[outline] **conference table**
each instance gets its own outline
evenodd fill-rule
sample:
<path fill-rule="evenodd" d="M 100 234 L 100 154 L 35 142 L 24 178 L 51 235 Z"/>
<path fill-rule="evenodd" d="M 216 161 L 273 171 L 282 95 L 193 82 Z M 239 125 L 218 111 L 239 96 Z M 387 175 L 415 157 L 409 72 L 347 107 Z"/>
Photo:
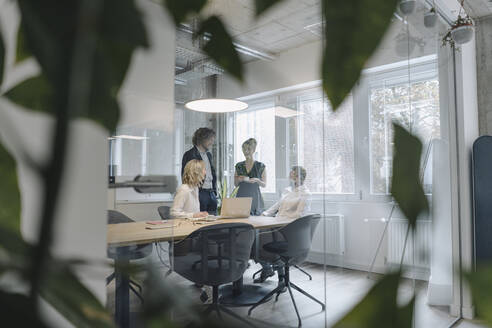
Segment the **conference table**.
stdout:
<path fill-rule="evenodd" d="M 179 219 L 165 220 L 169 223 L 170 227 L 159 229 L 148 229 L 149 224 L 145 221 L 126 223 L 112 224 L 108 224 L 107 237 L 107 241 L 108 247 L 118 247 L 150 244 L 156 242 L 167 242 L 178 241 L 184 239 L 193 232 L 205 226 L 226 223 L 246 223 L 252 225 L 256 230 L 282 227 L 293 221 L 291 218 L 259 216 L 250 216 L 249 218 L 237 219 L 219 219 L 215 221 L 208 222 L 185 219 Z M 128 327 L 130 322 L 129 297 L 129 278 L 128 273 L 120 269 L 128 265 L 128 260 L 122 260 L 115 264 L 115 281 L 116 285 L 115 298 L 115 320 L 119 327 Z M 242 285 L 242 279 L 235 283 L 233 287 L 229 286 L 232 290 L 220 289 L 225 293 L 230 292 L 228 299 L 234 298 L 241 293 L 244 299 L 248 299 L 247 291 Z M 260 293 L 261 287 L 257 286 L 251 286 L 251 292 L 258 293 L 260 299 L 263 293 Z"/>

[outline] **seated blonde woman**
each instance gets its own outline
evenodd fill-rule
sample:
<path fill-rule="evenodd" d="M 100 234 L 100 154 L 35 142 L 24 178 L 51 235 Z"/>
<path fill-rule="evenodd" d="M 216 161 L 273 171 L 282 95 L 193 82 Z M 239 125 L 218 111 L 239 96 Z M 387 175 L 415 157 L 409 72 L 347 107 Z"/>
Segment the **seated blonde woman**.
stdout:
<path fill-rule="evenodd" d="M 177 190 L 170 213 L 173 218 L 194 218 L 205 217 L 209 214 L 206 212 L 200 212 L 199 191 L 199 187 L 203 181 L 206 174 L 206 169 L 204 161 L 194 159 L 187 163 L 184 169 L 182 180 L 182 185 Z"/>

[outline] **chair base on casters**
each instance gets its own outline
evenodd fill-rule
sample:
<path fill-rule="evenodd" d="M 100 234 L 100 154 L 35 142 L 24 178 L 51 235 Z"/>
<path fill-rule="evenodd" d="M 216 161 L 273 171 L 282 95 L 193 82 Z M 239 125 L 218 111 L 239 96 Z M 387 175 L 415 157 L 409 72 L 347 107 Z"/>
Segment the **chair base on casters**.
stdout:
<path fill-rule="evenodd" d="M 303 273 L 309 277 L 310 278 L 308 279 L 312 281 L 312 276 L 307 272 L 297 265 L 294 265 L 295 269 L 296 268 Z"/>
<path fill-rule="evenodd" d="M 144 300 L 142 296 L 142 287 L 138 283 L 131 279 L 129 281 L 129 287 L 132 292 L 137 296 L 142 304 L 144 303 Z M 115 271 L 106 278 L 106 285 L 107 285 L 112 282 L 115 278 Z M 133 287 L 135 286 L 138 290 L 138 291 Z"/>
<path fill-rule="evenodd" d="M 284 283 L 280 285 L 273 290 L 268 294 L 264 296 L 264 298 L 254 305 L 248 310 L 248 316 L 252 314 L 250 313 L 258 306 L 263 303 L 269 298 L 276 294 L 276 302 L 281 293 L 284 292 L 284 287 L 288 290 L 298 318 L 298 326 L 301 327 L 302 323 L 294 297 L 292 292 L 292 288 L 321 305 L 323 312 L 325 309 L 325 304 L 318 300 L 314 297 L 296 285 L 290 282 L 290 270 L 289 272 L 290 267 L 287 265 L 285 265 L 285 270 Z"/>
<path fill-rule="evenodd" d="M 220 304 L 219 305 L 218 298 L 219 300 L 218 293 L 219 287 L 217 286 L 213 286 L 213 299 L 212 304 L 208 305 L 206 309 L 204 310 L 203 315 L 204 317 L 208 316 L 211 312 L 215 312 L 220 320 L 223 320 L 222 316 L 222 312 L 227 314 L 232 317 L 252 327 L 257 327 L 247 320 L 243 318 L 226 307 Z"/>

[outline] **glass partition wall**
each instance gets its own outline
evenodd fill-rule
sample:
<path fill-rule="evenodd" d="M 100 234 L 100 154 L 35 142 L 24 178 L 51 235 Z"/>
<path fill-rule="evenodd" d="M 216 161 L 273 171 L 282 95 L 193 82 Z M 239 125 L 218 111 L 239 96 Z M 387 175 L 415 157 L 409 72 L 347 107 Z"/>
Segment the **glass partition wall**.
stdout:
<path fill-rule="evenodd" d="M 430 9 L 425 2 L 418 2 L 415 11 L 407 16 L 397 12 L 383 40 L 363 71 L 359 81 L 336 112 L 322 91 L 319 70 L 319 58 L 322 48 L 320 9 L 318 1 L 287 1 L 262 19 L 247 23 L 234 19 L 251 14 L 252 6 L 211 6 L 221 13 L 236 41 L 252 51 L 241 54 L 246 70 L 245 83 L 240 85 L 200 52 L 186 28 L 176 31 L 176 58 L 174 132 L 172 138 L 155 130 L 127 127 L 118 129 L 111 150 L 117 180 L 129 176 L 155 174 L 174 174 L 181 185 L 181 160 L 184 153 L 193 147 L 192 137 L 197 128 L 208 127 L 216 132 L 215 142 L 210 150 L 220 186 L 229 197 L 236 186 L 235 176 L 244 175 L 236 169 L 245 159 L 242 144 L 252 137 L 257 142 L 252 159 L 263 164 L 265 185 L 260 187 L 264 211 L 290 197 L 303 197 L 303 208 L 296 212 L 297 217 L 318 213 L 322 218 L 313 231 L 309 254 L 303 262 L 290 270 L 290 281 L 327 306 L 324 312 L 316 302 L 295 290 L 293 294 L 304 327 L 330 327 L 351 310 L 382 275 L 403 266 L 398 302 L 405 305 L 415 294 L 414 327 L 447 327 L 456 319 L 449 309 L 459 303 L 459 295 L 453 294 L 453 284 L 459 283 L 453 271 L 452 230 L 450 147 L 455 137 L 452 123 L 454 108 L 453 61 L 448 48 L 440 47 L 440 36 L 448 27 L 441 19 L 434 28 L 423 27 L 423 14 Z M 421 178 L 430 207 L 429 213 L 419 218 L 415 234 L 406 239 L 408 223 L 390 195 L 393 152 L 393 121 L 419 137 L 422 143 Z M 298 320 L 289 292 L 284 292 L 260 305 L 248 316 L 249 303 L 231 304 L 230 310 L 257 326 L 297 326 Z M 194 303 L 201 304 L 204 289 L 174 270 L 173 244 L 179 240 L 170 239 L 154 245 L 150 258 L 159 278 L 186 294 Z M 114 201 L 141 221 L 161 218 L 157 210 L 163 206 L 172 206 L 173 194 L 139 194 L 121 191 Z M 248 109 L 234 113 L 217 114 L 193 112 L 183 107 L 187 101 L 206 97 L 235 98 L 248 102 Z M 263 281 L 254 282 L 263 266 L 253 254 L 241 281 L 246 294 L 255 285 L 259 295 L 276 288 L 281 278 L 277 271 Z M 291 175 L 292 168 L 305 173 L 301 193 Z M 172 313 L 175 321 L 184 322 L 189 318 L 178 310 Z M 218 294 L 229 302 L 232 289 L 226 286 Z M 255 230 L 255 239 L 274 232 L 267 228 Z M 138 312 L 139 300 L 130 293 L 130 306 Z M 179 232 L 183 225 L 170 225 L 169 235 Z M 170 165 L 163 171 L 159 165 L 162 161 Z M 137 139 L 124 139 L 124 135 L 135 135 Z M 155 213 L 149 217 L 149 205 Z M 266 215 L 275 216 L 273 209 Z"/>

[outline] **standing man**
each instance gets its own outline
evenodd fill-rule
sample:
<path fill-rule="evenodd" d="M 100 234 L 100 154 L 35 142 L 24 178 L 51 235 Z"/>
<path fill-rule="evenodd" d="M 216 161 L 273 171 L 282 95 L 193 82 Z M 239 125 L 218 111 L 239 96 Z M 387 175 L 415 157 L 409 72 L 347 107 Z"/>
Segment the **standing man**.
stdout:
<path fill-rule="evenodd" d="M 184 168 L 188 162 L 193 159 L 202 160 L 205 162 L 206 170 L 206 175 L 203 183 L 199 190 L 200 211 L 206 211 L 211 214 L 215 215 L 217 210 L 216 186 L 217 182 L 215 169 L 213 165 L 212 156 L 209 151 L 214 143 L 216 134 L 212 129 L 203 127 L 196 130 L 192 138 L 193 148 L 184 153 L 182 161 L 182 176 Z"/>

